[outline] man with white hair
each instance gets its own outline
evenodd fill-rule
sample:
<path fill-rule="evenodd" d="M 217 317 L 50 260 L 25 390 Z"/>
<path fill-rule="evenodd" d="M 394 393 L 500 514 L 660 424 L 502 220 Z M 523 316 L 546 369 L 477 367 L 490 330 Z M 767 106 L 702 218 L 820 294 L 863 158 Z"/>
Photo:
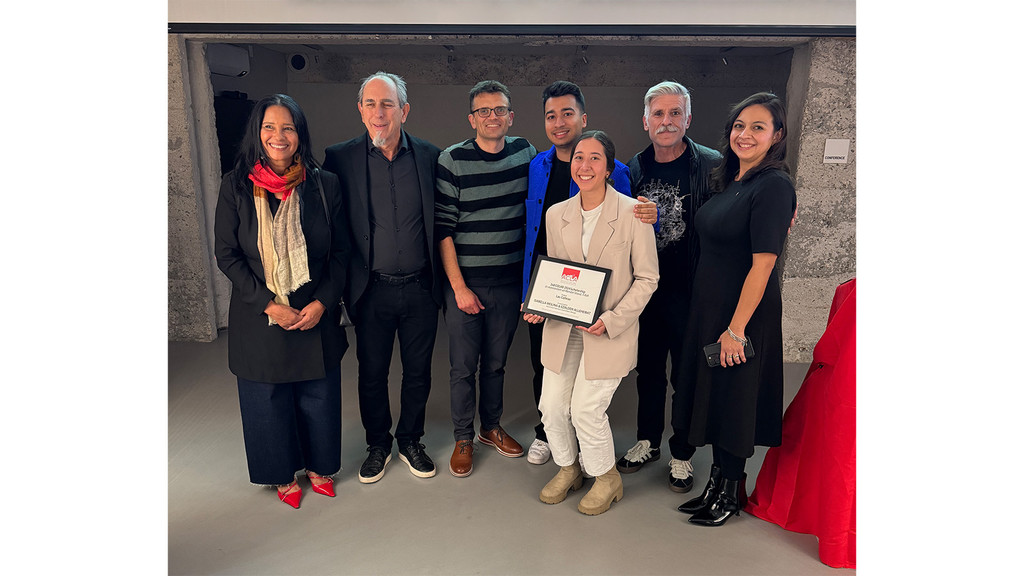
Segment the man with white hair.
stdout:
<path fill-rule="evenodd" d="M 643 125 L 652 143 L 628 162 L 633 195 L 653 200 L 659 208 L 659 224 L 656 239 L 661 275 L 658 288 L 640 316 L 639 347 L 637 370 L 638 405 L 637 442 L 615 465 L 621 473 L 632 473 L 660 457 L 660 445 L 663 433 L 667 382 L 666 373 L 667 359 L 671 351 L 673 371 L 677 370 L 681 342 L 687 321 L 692 275 L 696 260 L 697 248 L 691 225 L 697 210 L 710 195 L 710 172 L 721 160 L 721 153 L 692 141 L 685 133 L 691 122 L 690 93 L 685 87 L 675 81 L 665 81 L 651 87 L 644 97 Z M 677 492 L 688 492 L 693 486 L 691 458 L 696 448 L 687 442 L 691 399 L 673 393 L 670 475 L 670 488 Z"/>

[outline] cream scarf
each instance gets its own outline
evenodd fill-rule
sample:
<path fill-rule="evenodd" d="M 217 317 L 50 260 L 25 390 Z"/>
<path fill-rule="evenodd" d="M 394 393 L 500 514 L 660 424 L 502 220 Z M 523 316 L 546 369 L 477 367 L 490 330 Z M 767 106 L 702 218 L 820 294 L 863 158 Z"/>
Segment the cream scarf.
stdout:
<path fill-rule="evenodd" d="M 255 185 L 254 192 L 258 229 L 257 245 L 262 261 L 267 286 L 275 295 L 275 302 L 286 306 L 290 306 L 288 295 L 310 281 L 306 245 L 301 223 L 299 195 L 294 193 L 287 194 L 277 210 L 276 216 L 271 212 L 267 190 Z M 277 323 L 268 316 L 268 321 L 271 326 Z"/>

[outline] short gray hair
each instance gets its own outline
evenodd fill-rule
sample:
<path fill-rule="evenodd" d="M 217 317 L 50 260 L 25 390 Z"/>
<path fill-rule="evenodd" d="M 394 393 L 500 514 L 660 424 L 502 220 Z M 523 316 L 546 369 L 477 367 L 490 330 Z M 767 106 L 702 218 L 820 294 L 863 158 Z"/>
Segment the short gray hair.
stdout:
<path fill-rule="evenodd" d="M 379 71 L 363 79 L 358 92 L 357 102 L 361 104 L 365 87 L 370 81 L 377 79 L 383 79 L 389 81 L 395 86 L 399 102 L 399 107 L 403 107 L 408 103 L 407 94 L 407 89 L 405 81 L 399 76 L 395 74 L 382 71 Z"/>
<path fill-rule="evenodd" d="M 682 85 L 673 81 L 664 81 L 651 87 L 647 92 L 644 99 L 644 118 L 648 117 L 651 103 L 655 97 L 666 95 L 675 95 L 683 97 L 685 104 L 685 113 L 688 118 L 691 114 L 690 92 Z"/>

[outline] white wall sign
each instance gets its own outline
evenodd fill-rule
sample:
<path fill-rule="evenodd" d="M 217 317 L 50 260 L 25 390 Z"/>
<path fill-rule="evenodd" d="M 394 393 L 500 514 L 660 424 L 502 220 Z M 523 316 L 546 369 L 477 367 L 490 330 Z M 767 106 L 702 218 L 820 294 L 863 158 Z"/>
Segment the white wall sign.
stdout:
<path fill-rule="evenodd" d="M 842 164 L 848 163 L 848 159 L 850 146 L 850 139 L 826 139 L 824 150 L 824 154 L 823 163 L 827 164 L 831 163 Z"/>

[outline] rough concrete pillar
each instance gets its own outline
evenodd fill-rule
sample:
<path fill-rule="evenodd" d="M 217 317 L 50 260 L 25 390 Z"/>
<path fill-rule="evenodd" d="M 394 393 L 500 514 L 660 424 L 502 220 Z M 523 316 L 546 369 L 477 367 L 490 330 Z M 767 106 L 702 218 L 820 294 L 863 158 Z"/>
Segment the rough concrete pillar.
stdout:
<path fill-rule="evenodd" d="M 217 338 L 216 314 L 214 306 L 205 211 L 201 201 L 201 172 L 196 143 L 196 120 L 193 108 L 186 41 L 179 35 L 169 35 L 168 56 L 169 69 L 168 86 L 168 329 L 170 341 L 211 341 Z M 206 114 L 212 119 L 212 109 Z"/>
<path fill-rule="evenodd" d="M 790 134 L 799 137 L 795 150 L 790 150 L 790 162 L 795 168 L 796 191 L 799 204 L 798 220 L 790 236 L 783 277 L 785 360 L 792 362 L 810 362 L 814 346 L 824 330 L 835 287 L 856 275 L 856 40 L 852 38 L 824 38 L 811 40 L 805 50 L 797 50 L 794 56 L 789 95 L 797 95 L 790 103 Z M 827 138 L 847 138 L 851 140 L 848 164 L 823 164 L 824 146 Z"/>

